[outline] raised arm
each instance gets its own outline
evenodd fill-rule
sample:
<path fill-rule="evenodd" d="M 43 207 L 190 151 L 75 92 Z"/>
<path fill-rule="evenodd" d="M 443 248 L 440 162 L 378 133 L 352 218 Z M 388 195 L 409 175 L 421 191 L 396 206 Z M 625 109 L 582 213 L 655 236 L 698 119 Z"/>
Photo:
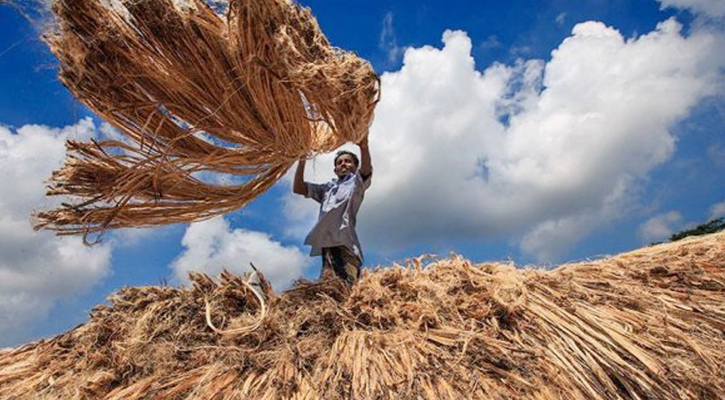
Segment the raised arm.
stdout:
<path fill-rule="evenodd" d="M 371 157 L 370 155 L 368 143 L 368 136 L 366 135 L 362 141 L 358 143 L 361 153 L 361 159 L 360 174 L 366 180 L 371 177 L 372 171 Z"/>
<path fill-rule="evenodd" d="M 300 195 L 307 196 L 307 187 L 304 182 L 304 174 L 306 159 L 302 159 L 298 161 L 297 167 L 294 178 L 293 187 L 293 192 Z"/>

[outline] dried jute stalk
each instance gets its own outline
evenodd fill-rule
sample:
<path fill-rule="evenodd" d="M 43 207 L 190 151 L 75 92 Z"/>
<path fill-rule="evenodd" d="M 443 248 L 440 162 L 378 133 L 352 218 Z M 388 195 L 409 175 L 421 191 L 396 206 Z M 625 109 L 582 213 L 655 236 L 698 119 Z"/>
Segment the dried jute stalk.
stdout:
<path fill-rule="evenodd" d="M 526 400 L 725 400 L 725 231 L 721 233 L 653 246 L 609 258 L 559 266 L 553 270 L 521 268 L 501 263 L 474 264 L 458 256 L 442 259 L 418 258 L 403 266 L 365 269 L 360 281 L 349 290 L 341 279 L 312 282 L 300 281 L 284 293 L 274 293 L 262 275 L 239 276 L 224 271 L 218 279 L 192 272 L 186 287 L 154 286 L 124 288 L 93 310 L 87 321 L 68 332 L 0 353 L 0 400 L 240 400 L 315 399 L 335 400 L 366 399 L 424 400 L 493 399 Z"/>
<path fill-rule="evenodd" d="M 80 101 L 123 133 L 123 140 L 92 142 L 69 141 L 66 163 L 50 177 L 48 195 L 66 195 L 73 200 L 53 210 L 36 213 L 35 229 L 51 229 L 62 235 L 99 233 L 109 228 L 144 227 L 199 220 L 240 209 L 272 186 L 297 159 L 332 150 L 348 141 L 357 142 L 366 135 L 379 95 L 379 80 L 369 63 L 350 53 L 330 46 L 310 11 L 288 0 L 231 0 L 226 15 L 220 15 L 201 0 L 174 1 L 170 0 L 54 0 L 52 6 L 56 24 L 44 37 L 59 62 L 59 78 Z"/>
<path fill-rule="evenodd" d="M 207 326 L 217 333 L 223 336 L 236 336 L 250 333 L 258 329 L 262 324 L 267 314 L 267 307 L 266 302 L 261 293 L 254 289 L 249 280 L 253 277 L 249 275 L 248 279 L 239 281 L 248 292 L 253 294 L 259 304 L 260 309 L 258 318 L 251 324 L 227 330 L 217 328 L 212 321 L 212 316 L 211 305 L 208 299 L 205 299 L 205 317 Z"/>

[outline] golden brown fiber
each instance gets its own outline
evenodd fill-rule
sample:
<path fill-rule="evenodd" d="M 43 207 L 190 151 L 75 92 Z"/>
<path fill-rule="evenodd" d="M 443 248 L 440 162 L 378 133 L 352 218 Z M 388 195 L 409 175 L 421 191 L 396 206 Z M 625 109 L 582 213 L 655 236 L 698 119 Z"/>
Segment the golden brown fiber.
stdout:
<path fill-rule="evenodd" d="M 301 283 L 278 296 L 262 281 L 259 289 L 251 289 L 244 279 L 224 273 L 220 282 L 195 274 L 191 288 L 155 287 L 125 288 L 111 298 L 111 305 L 97 307 L 87 323 L 54 338 L 0 353 L 0 398 L 10 400 L 88 400 L 331 399 L 721 399 L 725 396 L 725 232 L 639 250 L 603 260 L 561 266 L 554 270 L 519 270 L 508 264 L 472 264 L 458 257 L 434 261 L 425 267 L 419 262 L 367 272 L 349 294 L 343 283 Z M 253 290 L 265 294 L 264 306 Z"/>
<path fill-rule="evenodd" d="M 123 134 L 124 140 L 96 142 L 69 142 L 66 164 L 51 176 L 49 195 L 69 195 L 75 202 L 36 215 L 36 228 L 52 229 L 61 234 L 85 234 L 121 227 L 139 227 L 198 220 L 241 208 L 270 187 L 300 158 L 330 151 L 348 141 L 357 142 L 366 134 L 379 93 L 379 82 L 370 64 L 351 53 L 331 47 L 309 10 L 287 0 L 231 0 L 227 15 L 219 15 L 201 0 L 53 0 L 56 26 L 45 37 L 60 64 L 59 78 L 77 98 Z"/>

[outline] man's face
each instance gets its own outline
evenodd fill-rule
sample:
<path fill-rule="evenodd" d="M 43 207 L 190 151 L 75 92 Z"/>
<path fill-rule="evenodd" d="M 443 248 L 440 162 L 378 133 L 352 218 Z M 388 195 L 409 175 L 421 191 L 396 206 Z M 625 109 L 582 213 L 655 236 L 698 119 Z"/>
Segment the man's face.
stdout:
<path fill-rule="evenodd" d="M 335 166 L 334 171 L 338 178 L 342 178 L 347 174 L 356 170 L 356 168 L 353 157 L 348 154 L 343 154 L 337 158 L 335 162 Z"/>

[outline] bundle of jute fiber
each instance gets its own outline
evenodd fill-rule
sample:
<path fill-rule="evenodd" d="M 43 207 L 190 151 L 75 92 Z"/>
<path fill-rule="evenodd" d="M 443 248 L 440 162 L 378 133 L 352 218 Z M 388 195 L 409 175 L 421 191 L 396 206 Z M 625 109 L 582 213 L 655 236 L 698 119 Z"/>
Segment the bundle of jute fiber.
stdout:
<path fill-rule="evenodd" d="M 516 269 L 511 264 L 472 264 L 459 257 L 436 260 L 423 267 L 420 260 L 367 272 L 350 292 L 339 282 L 317 283 L 301 282 L 277 296 L 262 279 L 260 287 L 254 287 L 241 277 L 223 274 L 219 282 L 202 275 L 192 275 L 193 286 L 185 288 L 159 287 L 125 288 L 93 311 L 89 321 L 64 334 L 0 354 L 0 399 L 130 399 L 588 399 L 722 399 L 725 391 L 725 232 L 670 244 L 661 245 L 602 260 L 561 266 L 554 270 Z"/>
<path fill-rule="evenodd" d="M 74 202 L 36 214 L 36 228 L 49 228 L 60 234 L 85 234 L 121 227 L 140 227 L 198 220 L 238 209 L 257 197 L 278 180 L 297 159 L 329 151 L 349 141 L 359 142 L 367 133 L 379 95 L 379 80 L 369 63 L 351 53 L 331 47 L 310 11 L 288 0 L 230 0 L 227 15 L 220 15 L 201 0 L 52 0 L 55 25 L 45 37 L 59 62 L 59 78 L 80 101 L 122 133 L 125 140 L 69 142 L 65 165 L 51 176 L 48 195 L 70 195 Z"/>

